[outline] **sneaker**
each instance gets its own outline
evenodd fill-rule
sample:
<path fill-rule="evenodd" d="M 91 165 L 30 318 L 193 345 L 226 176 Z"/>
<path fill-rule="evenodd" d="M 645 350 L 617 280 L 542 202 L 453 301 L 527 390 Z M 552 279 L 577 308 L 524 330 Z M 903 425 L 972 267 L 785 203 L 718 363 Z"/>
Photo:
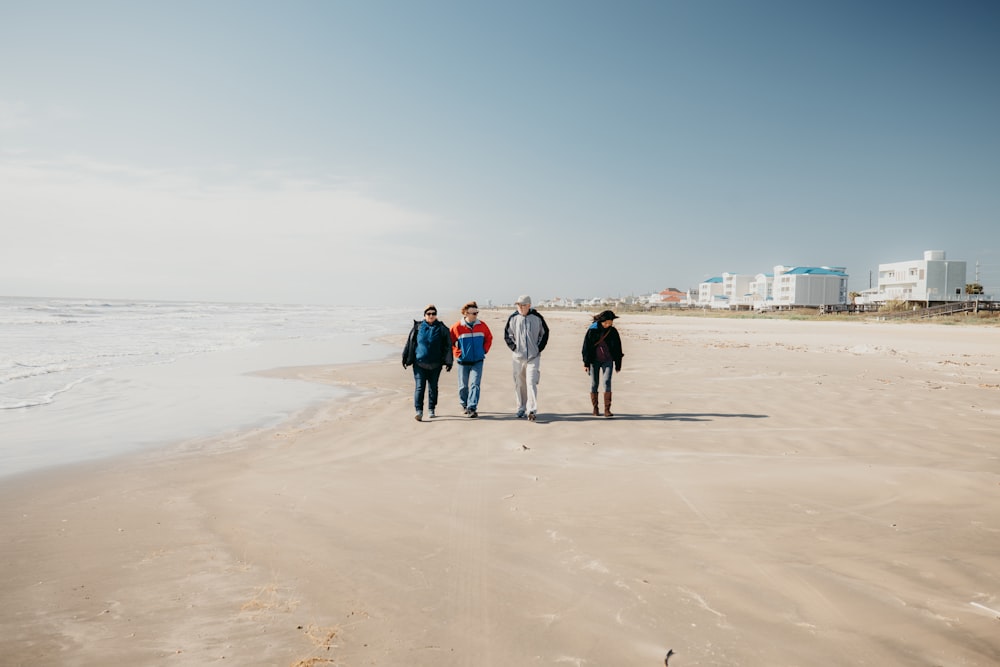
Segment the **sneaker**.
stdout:
<path fill-rule="evenodd" d="M 436 414 L 434 409 L 431 409 L 429 412 L 429 418 L 436 418 Z"/>
<path fill-rule="evenodd" d="M 520 409 L 517 411 L 516 418 L 518 419 L 522 419 L 524 418 L 526 413 L 524 409 Z"/>
<path fill-rule="evenodd" d="M 528 413 L 528 420 L 533 422 L 536 421 L 536 413 L 532 411 L 533 412 Z"/>
<path fill-rule="evenodd" d="M 465 415 L 468 415 L 470 411 L 467 407 L 463 405 L 462 407 L 464 416 Z"/>
<path fill-rule="evenodd" d="M 473 408 L 472 408 L 468 410 L 468 414 L 469 418 L 478 418 L 478 412 Z"/>
<path fill-rule="evenodd" d="M 414 417 L 417 422 L 422 421 L 422 418 L 423 416 L 421 412 L 417 412 Z"/>

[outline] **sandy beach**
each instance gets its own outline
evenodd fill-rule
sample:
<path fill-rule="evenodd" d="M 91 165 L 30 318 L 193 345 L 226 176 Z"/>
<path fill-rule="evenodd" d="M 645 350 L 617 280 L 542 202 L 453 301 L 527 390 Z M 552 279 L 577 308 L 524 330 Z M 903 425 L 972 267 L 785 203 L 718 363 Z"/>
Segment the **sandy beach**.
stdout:
<path fill-rule="evenodd" d="M 621 666 L 660 666 L 671 648 L 670 666 L 997 665 L 1000 654 L 1000 327 L 625 315 L 617 321 L 626 354 L 622 373 L 614 377 L 614 419 L 592 418 L 579 348 L 589 316 L 569 313 L 545 314 L 553 334 L 543 358 L 538 423 L 514 419 L 509 354 L 501 341 L 506 312 L 482 311 L 497 340 L 486 362 L 479 420 L 461 417 L 453 374 L 443 374 L 438 419 L 417 423 L 412 414 L 412 374 L 398 357 L 356 365 L 281 369 L 271 373 L 349 387 L 351 397 L 307 412 L 282 427 L 6 479 L 0 482 L 0 663 L 6 666 L 208 665 Z"/>

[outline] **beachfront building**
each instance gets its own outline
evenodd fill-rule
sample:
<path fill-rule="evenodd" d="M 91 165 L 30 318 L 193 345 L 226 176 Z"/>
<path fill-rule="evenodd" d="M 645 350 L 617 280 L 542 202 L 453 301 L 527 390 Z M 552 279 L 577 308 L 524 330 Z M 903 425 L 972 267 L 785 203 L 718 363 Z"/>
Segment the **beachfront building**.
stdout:
<path fill-rule="evenodd" d="M 724 273 L 700 284 L 697 302 L 698 306 L 715 308 L 768 310 L 772 308 L 815 307 L 848 303 L 848 276 L 844 267 L 807 267 L 778 265 L 772 273 L 761 273 L 754 275 Z"/>
<path fill-rule="evenodd" d="M 723 292 L 730 307 L 749 306 L 751 303 L 749 288 L 750 284 L 754 281 L 754 276 L 745 274 L 735 274 L 726 272 L 722 274 L 723 284 Z"/>
<path fill-rule="evenodd" d="M 698 305 L 704 307 L 728 307 L 728 300 L 724 294 L 723 278 L 720 275 L 709 279 L 699 284 L 699 289 L 697 301 Z"/>
<path fill-rule="evenodd" d="M 878 286 L 874 293 L 865 295 L 865 301 L 871 303 L 884 303 L 890 301 L 915 302 L 929 303 L 966 300 L 965 289 L 967 278 L 967 267 L 965 261 L 947 260 L 945 251 L 925 251 L 923 260 L 912 260 L 878 265 Z"/>
<path fill-rule="evenodd" d="M 776 266 L 773 274 L 772 295 L 772 303 L 774 307 L 816 307 L 829 305 L 844 304 L 848 303 L 848 276 L 844 267 L 798 267 Z"/>
<path fill-rule="evenodd" d="M 773 274 L 764 273 L 760 273 L 755 276 L 753 281 L 748 285 L 748 294 L 752 307 L 757 310 L 766 310 L 773 306 Z"/>

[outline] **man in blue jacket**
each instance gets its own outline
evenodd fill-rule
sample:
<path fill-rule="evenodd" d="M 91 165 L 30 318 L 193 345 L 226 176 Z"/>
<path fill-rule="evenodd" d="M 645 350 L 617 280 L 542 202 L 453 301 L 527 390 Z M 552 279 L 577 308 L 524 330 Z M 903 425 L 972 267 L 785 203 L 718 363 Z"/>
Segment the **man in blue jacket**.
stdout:
<path fill-rule="evenodd" d="M 431 303 L 424 310 L 424 321 L 415 320 L 402 353 L 402 364 L 404 369 L 412 365 L 415 382 L 414 403 L 416 421 L 422 421 L 425 390 L 428 396 L 429 417 L 434 418 L 438 397 L 438 382 L 443 365 L 449 373 L 452 368 L 452 356 L 450 347 L 448 328 L 437 319 L 437 308 Z"/>

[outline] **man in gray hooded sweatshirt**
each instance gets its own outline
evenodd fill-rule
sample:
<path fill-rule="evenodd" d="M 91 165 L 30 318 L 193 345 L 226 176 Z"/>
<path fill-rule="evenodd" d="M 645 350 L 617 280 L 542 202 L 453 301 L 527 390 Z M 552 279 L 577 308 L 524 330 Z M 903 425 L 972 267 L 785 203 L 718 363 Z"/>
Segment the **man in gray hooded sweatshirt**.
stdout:
<path fill-rule="evenodd" d="M 523 295 L 516 300 L 517 311 L 511 314 L 506 324 L 504 332 L 505 342 L 512 351 L 512 362 L 518 418 L 526 417 L 531 421 L 535 421 L 537 410 L 537 387 L 540 375 L 540 355 L 547 343 L 549 330 L 544 318 L 531 305 L 531 296 Z"/>

